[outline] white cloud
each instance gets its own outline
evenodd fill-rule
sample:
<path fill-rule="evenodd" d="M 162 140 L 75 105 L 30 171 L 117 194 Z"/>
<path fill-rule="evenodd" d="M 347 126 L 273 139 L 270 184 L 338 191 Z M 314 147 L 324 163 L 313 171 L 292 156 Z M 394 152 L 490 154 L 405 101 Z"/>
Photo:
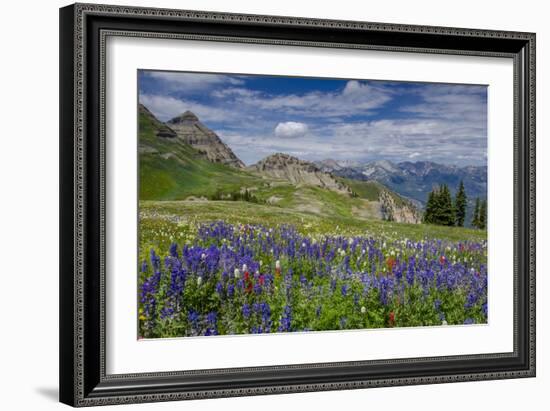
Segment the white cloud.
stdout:
<path fill-rule="evenodd" d="M 277 137 L 286 138 L 293 138 L 302 137 L 308 133 L 308 127 L 306 123 L 294 122 L 290 121 L 288 122 L 283 122 L 278 124 L 275 128 L 274 132 Z"/>
<path fill-rule="evenodd" d="M 157 95 L 141 94 L 139 98 L 140 102 L 146 106 L 160 121 L 167 121 L 189 110 L 197 115 L 201 121 L 207 122 L 212 121 L 221 121 L 234 114 L 229 111 L 191 101 L 182 100 L 174 97 Z"/>
<path fill-rule="evenodd" d="M 179 91 L 194 92 L 201 91 L 203 92 L 215 87 L 222 85 L 231 85 L 233 86 L 245 84 L 243 80 L 238 78 L 226 75 L 195 73 L 169 72 L 162 72 L 153 71 L 149 72 L 145 72 L 145 75 L 158 80 L 162 81 L 167 88 L 173 91 Z"/>
<path fill-rule="evenodd" d="M 408 158 L 418 160 L 430 159 L 446 163 L 454 163 L 461 160 L 466 160 L 467 155 L 469 161 L 461 161 L 464 163 L 479 162 L 486 151 L 486 130 L 478 124 L 465 124 L 448 119 L 416 118 L 414 119 L 393 119 L 351 123 L 339 123 L 326 126 L 319 130 L 325 136 L 325 140 L 334 142 L 337 148 L 330 156 L 336 159 L 356 158 L 362 155 L 364 160 L 386 159 L 394 161 L 402 161 Z"/>
<path fill-rule="evenodd" d="M 438 84 L 425 86 L 419 89 L 416 93 L 422 98 L 422 103 L 402 108 L 402 111 L 415 114 L 416 116 L 426 118 L 435 118 L 453 120 L 465 124 L 470 124 L 474 123 L 486 127 L 487 116 L 486 99 L 484 98 L 485 86 L 447 85 Z"/>
<path fill-rule="evenodd" d="M 233 97 L 251 97 L 260 95 L 261 94 L 257 91 L 244 88 L 235 87 L 231 88 L 218 89 L 211 92 L 211 96 L 221 99 Z"/>
<path fill-rule="evenodd" d="M 265 110 L 289 115 L 311 117 L 337 117 L 369 114 L 373 110 L 379 108 L 391 99 L 392 92 L 388 87 L 376 86 L 354 80 L 347 82 L 342 90 L 334 92 L 323 92 L 317 91 L 300 94 L 269 95 L 250 91 L 246 94 L 242 88 L 225 90 L 217 93 L 218 97 L 231 95 L 235 103 L 246 109 Z"/>
<path fill-rule="evenodd" d="M 302 159 L 313 161 L 326 157 L 327 153 L 333 152 L 336 148 L 332 142 L 324 142 L 315 136 L 307 135 L 301 138 L 297 138 L 293 139 L 289 138 L 273 139 L 273 135 L 237 133 L 225 130 L 216 130 L 221 139 L 228 144 L 238 157 L 248 165 L 255 163 L 259 160 L 277 152 L 283 152 Z"/>

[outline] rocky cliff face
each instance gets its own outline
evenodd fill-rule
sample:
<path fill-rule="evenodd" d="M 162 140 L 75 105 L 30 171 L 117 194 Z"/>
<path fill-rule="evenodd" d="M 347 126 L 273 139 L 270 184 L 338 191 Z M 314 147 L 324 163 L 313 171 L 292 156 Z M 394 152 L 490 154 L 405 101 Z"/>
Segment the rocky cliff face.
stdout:
<path fill-rule="evenodd" d="M 407 201 L 402 199 L 397 200 L 386 190 L 382 190 L 379 195 L 380 210 L 383 220 L 392 221 L 403 223 L 418 224 L 421 222 L 421 216 L 418 210 L 414 205 Z"/>
<path fill-rule="evenodd" d="M 229 147 L 223 143 L 217 134 L 202 124 L 196 115 L 189 111 L 187 111 L 182 114 L 168 121 L 166 125 L 176 133 L 177 137 L 194 148 L 206 157 L 209 161 L 228 165 L 237 168 L 243 168 L 245 167 L 241 160 L 237 157 Z"/>
<path fill-rule="evenodd" d="M 277 153 L 267 157 L 255 164 L 249 167 L 249 169 L 274 178 L 287 180 L 294 184 L 300 184 L 317 186 L 334 191 L 347 194 L 351 194 L 351 190 L 344 184 L 335 179 L 332 175 L 322 171 L 314 164 L 283 153 Z"/>

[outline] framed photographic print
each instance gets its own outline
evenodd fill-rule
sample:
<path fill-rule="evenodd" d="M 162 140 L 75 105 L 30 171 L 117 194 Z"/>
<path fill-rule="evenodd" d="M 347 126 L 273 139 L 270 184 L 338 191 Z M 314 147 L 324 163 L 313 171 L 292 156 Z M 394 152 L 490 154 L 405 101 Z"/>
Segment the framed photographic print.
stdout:
<path fill-rule="evenodd" d="M 81 4 L 60 9 L 61 149 L 60 401 L 80 406 L 529 377 L 535 373 L 535 34 L 527 33 Z"/>

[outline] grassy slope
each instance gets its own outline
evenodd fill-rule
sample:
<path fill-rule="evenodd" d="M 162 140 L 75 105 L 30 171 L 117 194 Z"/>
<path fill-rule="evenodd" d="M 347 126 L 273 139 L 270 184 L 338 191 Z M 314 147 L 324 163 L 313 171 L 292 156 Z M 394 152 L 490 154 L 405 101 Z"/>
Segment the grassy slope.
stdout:
<path fill-rule="evenodd" d="M 260 179 L 252 174 L 219 164 L 212 163 L 200 157 L 199 153 L 189 145 L 170 139 L 157 138 L 155 126 L 145 115 L 140 115 L 140 146 L 156 149 L 157 153 L 140 152 L 140 200 L 180 200 L 192 196 L 209 196 L 220 190 L 230 192 L 237 191 L 243 186 L 258 184 Z M 171 157 L 163 159 L 162 154 L 173 153 Z"/>
<path fill-rule="evenodd" d="M 370 201 L 377 201 L 379 197 L 380 192 L 384 190 L 388 192 L 394 200 L 396 205 L 401 206 L 406 204 L 406 200 L 396 193 L 385 187 L 378 182 L 374 181 L 368 181 L 354 180 L 346 178 L 340 178 L 338 179 L 347 185 L 361 198 L 366 199 Z"/>
<path fill-rule="evenodd" d="M 228 201 L 140 201 L 140 206 L 143 218 L 159 218 L 182 224 L 196 223 L 220 220 L 225 220 L 231 223 L 257 224 L 258 223 L 272 226 L 282 222 L 295 225 L 299 228 L 306 226 L 307 232 L 320 234 L 335 231 L 352 235 L 368 233 L 402 237 L 419 240 L 425 238 L 436 238 L 455 241 L 466 240 L 480 241 L 486 238 L 486 231 L 457 227 L 450 227 L 422 224 L 411 224 L 397 223 L 378 220 L 358 220 L 352 217 L 342 216 L 328 219 L 315 214 L 267 205 Z"/>

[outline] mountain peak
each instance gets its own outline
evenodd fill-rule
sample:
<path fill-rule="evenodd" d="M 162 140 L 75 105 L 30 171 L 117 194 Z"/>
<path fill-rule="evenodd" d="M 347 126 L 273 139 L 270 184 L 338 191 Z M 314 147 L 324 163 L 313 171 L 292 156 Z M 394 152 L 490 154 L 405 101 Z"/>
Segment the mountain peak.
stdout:
<path fill-rule="evenodd" d="M 321 171 L 315 164 L 284 153 L 276 153 L 266 157 L 255 164 L 249 167 L 249 169 L 270 177 L 289 181 L 294 184 L 300 184 L 316 186 L 349 195 L 351 193 L 349 188 L 344 184 L 335 179 L 331 174 Z"/>
<path fill-rule="evenodd" d="M 317 163 L 324 166 L 331 167 L 335 169 L 337 169 L 341 168 L 340 164 L 335 160 L 331 158 L 327 158 L 318 162 Z"/>
<path fill-rule="evenodd" d="M 179 139 L 194 148 L 212 162 L 225 164 L 237 168 L 244 168 L 244 164 L 220 138 L 216 133 L 203 124 L 195 114 L 188 110 L 172 119 L 167 122 L 174 131 Z"/>
<path fill-rule="evenodd" d="M 394 163 L 389 160 L 385 159 L 381 159 L 383 160 L 378 160 L 371 163 L 387 171 L 396 171 L 397 169 Z"/>
<path fill-rule="evenodd" d="M 188 110 L 183 113 L 175 117 L 168 121 L 169 124 L 194 123 L 195 123 L 199 122 L 199 118 L 192 112 Z"/>

